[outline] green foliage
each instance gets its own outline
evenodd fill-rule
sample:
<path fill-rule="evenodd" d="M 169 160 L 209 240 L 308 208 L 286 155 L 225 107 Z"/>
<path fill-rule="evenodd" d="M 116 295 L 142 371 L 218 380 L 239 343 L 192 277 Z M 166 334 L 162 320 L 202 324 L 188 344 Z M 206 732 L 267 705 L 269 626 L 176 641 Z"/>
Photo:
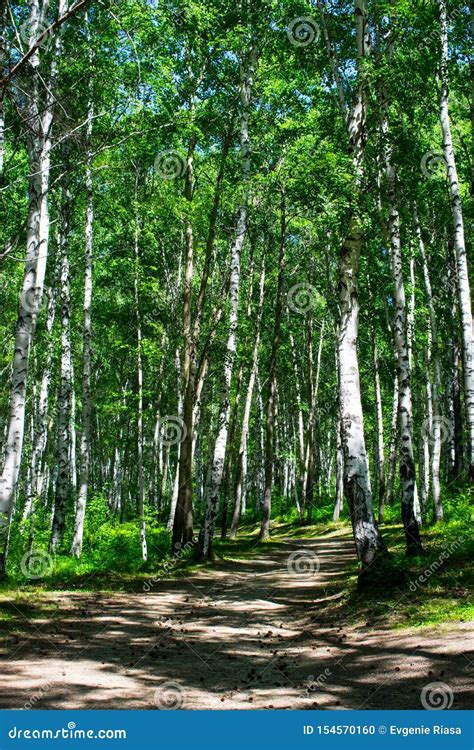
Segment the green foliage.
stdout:
<path fill-rule="evenodd" d="M 261 514 L 268 371 L 274 333 L 276 286 L 283 270 L 283 311 L 275 376 L 278 386 L 278 424 L 275 427 L 273 522 L 310 534 L 331 523 L 334 502 L 334 456 L 338 420 L 336 365 L 338 256 L 354 206 L 354 170 L 324 35 L 307 46 L 292 45 L 287 28 L 299 16 L 313 16 L 321 28 L 320 7 L 305 0 L 247 3 L 183 0 L 183 3 L 121 1 L 111 14 L 107 4 L 96 3 L 89 13 L 93 65 L 81 15 L 65 25 L 57 78 L 58 105 L 53 119 L 52 177 L 48 195 L 51 223 L 46 286 L 58 293 L 58 258 L 56 249 L 61 238 L 61 208 L 66 174 L 70 179 L 74 205 L 66 241 L 71 270 L 71 336 L 76 401 L 75 428 L 80 438 L 82 416 L 82 351 L 85 183 L 84 179 L 90 79 L 95 116 L 92 125 L 94 223 L 92 327 L 93 328 L 93 431 L 90 484 L 81 561 L 70 558 L 75 498 L 70 493 L 65 534 L 50 581 L 100 573 L 112 576 L 152 571 L 166 558 L 169 536 L 161 524 L 168 520 L 178 461 L 178 444 L 159 454 L 155 443 L 158 417 L 181 414 L 184 339 L 182 321 L 187 229 L 193 228 L 193 273 L 190 281 L 194 314 L 201 285 L 208 242 L 212 261 L 195 353 L 198 365 L 208 362 L 198 425 L 193 483 L 196 492 L 195 526 L 204 516 L 202 495 L 215 442 L 230 306 L 226 294 L 235 222 L 244 189 L 240 153 L 240 63 L 254 41 L 260 52 L 250 104 L 249 132 L 252 147 L 248 231 L 242 251 L 238 327 L 230 411 L 236 409 L 230 480 L 227 489 L 231 509 L 242 414 L 243 395 L 250 375 L 249 359 L 256 333 L 258 277 L 264 261 L 267 263 L 257 381 L 254 389 L 248 439 L 247 522 L 257 522 Z M 361 71 L 369 87 L 362 214 L 365 240 L 358 277 L 361 312 L 358 345 L 366 443 L 376 498 L 378 489 L 373 344 L 377 343 L 386 450 L 390 439 L 393 381 L 396 369 L 390 325 L 394 316 L 392 271 L 383 224 L 388 215 L 385 176 L 379 172 L 384 147 L 389 146 L 397 172 L 406 296 L 414 295 L 413 382 L 415 457 L 419 481 L 429 390 L 426 377 L 433 376 L 432 332 L 413 211 L 418 210 L 429 265 L 438 330 L 442 381 L 438 395 L 444 419 L 452 403 L 452 384 L 462 373 L 455 361 L 461 340 L 452 267 L 451 201 L 447 200 L 444 165 L 428 177 L 421 170 L 422 157 L 440 151 L 437 77 L 439 68 L 439 16 L 435 3 L 385 0 L 369 8 L 375 52 Z M 56 319 L 49 334 L 45 305 L 38 317 L 29 364 L 25 445 L 8 562 L 13 581 L 26 582 L 20 566 L 34 530 L 34 549 L 47 552 L 55 491 L 57 395 L 61 383 L 60 301 L 56 299 Z M 27 90 L 29 70 L 26 67 L 5 99 L 5 172 L 1 175 L 0 364 L 6 386 L 0 391 L 0 427 L 4 435 L 8 419 L 8 382 L 25 244 L 29 185 L 28 137 L 20 91 Z M 472 83 L 466 13 L 450 2 L 450 106 L 469 252 L 473 248 L 469 104 Z M 38 395 L 51 351 L 46 464 L 50 472 L 49 492 L 35 502 L 34 529 L 21 521 L 38 411 Z M 449 443 L 442 444 L 442 483 L 446 522 L 433 527 L 431 506 L 422 533 L 429 547 L 454 540 L 471 520 L 470 498 L 460 482 L 454 485 Z M 309 385 L 316 377 L 316 351 L 323 336 L 315 421 L 312 427 L 317 467 L 311 528 L 300 517 L 294 497 L 300 494 L 299 417 L 306 430 L 310 410 Z M 350 108 L 356 84 L 353 2 L 327 3 L 326 21 L 346 100 Z M 380 573 L 398 585 L 405 567 L 400 533 L 399 481 L 395 480 L 395 501 L 387 510 L 384 528 L 392 553 Z M 139 401 L 142 413 L 149 561 L 141 561 L 137 513 Z M 193 150 L 192 201 L 184 193 L 184 168 L 163 176 L 156 157 L 171 152 L 180 168 Z M 292 310 L 287 303 L 292 289 L 299 285 L 308 287 L 308 309 Z M 278 264 L 283 196 L 287 221 L 283 269 Z M 41 80 L 50 81 L 51 47 L 39 52 Z M 295 470 L 293 492 L 284 495 L 284 463 Z M 386 90 L 389 128 L 381 128 L 380 90 Z M 24 3 L 12 6 L 11 14 L 18 28 L 27 18 Z M 6 50 L 18 54 L 14 25 L 6 29 Z M 114 519 L 111 511 L 113 493 L 124 504 Z M 143 393 L 139 391 L 138 354 L 142 355 Z M 219 188 L 214 235 L 209 226 Z M 229 152 L 224 162 L 224 136 L 229 133 Z M 237 373 L 241 370 L 240 403 L 237 405 Z M 387 54 L 386 42 L 394 35 L 393 54 Z M 57 10 L 57 1 L 48 5 L 51 20 Z"/>

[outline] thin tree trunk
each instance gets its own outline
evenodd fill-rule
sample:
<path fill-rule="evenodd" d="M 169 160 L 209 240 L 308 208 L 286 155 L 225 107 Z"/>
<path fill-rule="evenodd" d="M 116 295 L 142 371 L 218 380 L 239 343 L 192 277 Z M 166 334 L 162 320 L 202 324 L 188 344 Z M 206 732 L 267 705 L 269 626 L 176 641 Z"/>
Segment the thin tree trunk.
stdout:
<path fill-rule="evenodd" d="M 235 396 L 230 419 L 228 441 L 225 457 L 224 472 L 224 497 L 221 522 L 221 540 L 227 539 L 228 515 L 228 508 L 232 485 L 233 467 L 233 458 L 235 438 L 240 401 L 243 373 L 243 361 L 240 365 L 237 380 Z"/>
<path fill-rule="evenodd" d="M 460 359 L 459 346 L 453 340 L 451 348 L 452 363 L 451 368 L 452 375 L 450 383 L 450 391 L 449 395 L 452 401 L 453 421 L 453 432 L 454 456 L 451 479 L 458 480 L 462 477 L 464 466 L 463 439 L 463 418 L 460 379 L 459 374 Z"/>
<path fill-rule="evenodd" d="M 54 341 L 52 334 L 54 324 L 56 308 L 56 292 L 54 287 L 49 298 L 46 324 L 47 344 L 45 363 L 38 394 L 38 403 L 36 415 L 31 463 L 32 475 L 32 492 L 35 497 L 41 497 L 43 492 L 44 484 L 45 460 L 44 458 L 48 439 L 48 417 L 49 395 L 52 373 L 52 360 Z"/>
<path fill-rule="evenodd" d="M 408 554 L 417 554 L 422 550 L 415 510 L 415 488 L 416 482 L 413 443 L 413 419 L 410 364 L 407 333 L 407 315 L 402 263 L 400 232 L 400 222 L 395 184 L 396 178 L 388 151 L 386 155 L 387 187 L 389 202 L 389 228 L 392 272 L 394 283 L 395 314 L 393 324 L 394 341 L 397 358 L 397 370 L 399 386 L 400 465 L 401 498 L 402 516 Z"/>
<path fill-rule="evenodd" d="M 139 265 L 140 261 L 139 248 L 139 218 L 137 213 L 135 217 L 134 248 L 135 254 L 135 267 L 134 290 L 137 338 L 137 381 L 138 393 L 137 416 L 137 459 L 138 481 L 138 515 L 140 527 L 140 540 L 142 559 L 146 562 L 148 555 L 146 533 L 145 508 L 145 491 L 144 460 L 143 453 L 144 449 L 143 428 L 143 370 L 142 347 L 142 334 L 139 289 Z M 138 173 L 137 172 L 135 195 L 136 209 L 138 213 Z"/>
<path fill-rule="evenodd" d="M 440 73 L 441 83 L 440 106 L 440 119 L 443 138 L 443 150 L 447 169 L 451 200 L 454 236 L 454 245 L 457 274 L 457 286 L 463 338 L 463 350 L 465 401 L 467 424 L 469 434 L 468 455 L 469 467 L 468 471 L 469 481 L 474 482 L 474 356 L 473 345 L 471 296 L 466 251 L 462 205 L 449 116 L 448 50 L 448 25 L 445 0 L 439 0 L 441 31 L 441 50 Z"/>
<path fill-rule="evenodd" d="M 184 345 L 182 376 L 184 398 L 183 405 L 183 438 L 179 445 L 179 457 L 177 469 L 178 480 L 176 485 L 178 493 L 174 504 L 174 491 L 168 527 L 172 524 L 172 550 L 176 551 L 191 541 L 193 537 L 192 461 L 193 411 L 194 392 L 195 348 L 192 332 L 192 284 L 194 260 L 194 250 L 193 227 L 190 215 L 186 219 L 184 290 L 182 312 L 182 325 Z M 196 140 L 193 134 L 189 141 L 185 177 L 185 199 L 190 204 L 193 198 L 193 163 Z M 190 106 L 191 118 L 194 112 L 194 97 L 191 95 Z"/>
<path fill-rule="evenodd" d="M 256 387 L 257 399 L 257 419 L 258 441 L 258 452 L 256 472 L 256 499 L 255 508 L 256 512 L 260 511 L 262 505 L 265 486 L 265 473 L 264 469 L 265 461 L 265 435 L 264 424 L 265 422 L 262 389 L 259 372 L 259 367 L 257 363 Z M 246 495 L 245 486 L 242 498 L 242 514 L 246 509 Z"/>
<path fill-rule="evenodd" d="M 57 472 L 54 512 L 53 517 L 50 544 L 50 549 L 54 553 L 62 542 L 65 526 L 67 506 L 70 490 L 70 477 L 69 462 L 70 448 L 69 444 L 72 379 L 71 367 L 72 363 L 70 322 L 71 318 L 71 309 L 68 250 L 71 207 L 71 198 L 70 182 L 66 169 L 63 188 L 60 235 L 60 261 L 61 265 L 60 286 L 61 343 L 60 382 L 58 397 L 57 452 Z"/>
<path fill-rule="evenodd" d="M 335 424 L 336 436 L 336 463 L 335 492 L 336 496 L 333 514 L 333 521 L 338 522 L 343 508 L 344 494 L 344 467 L 343 463 L 344 459 L 343 453 L 342 432 L 342 426 L 340 402 L 340 371 L 338 349 L 336 345 L 335 352 L 335 360 L 337 383 L 337 408 Z M 339 337 L 338 328 L 336 324 L 336 342 Z"/>
<path fill-rule="evenodd" d="M 75 385 L 74 364 L 71 357 L 71 402 L 70 409 L 69 432 L 69 458 L 70 480 L 71 492 L 74 498 L 77 499 L 77 478 L 76 455 L 76 406 Z"/>
<path fill-rule="evenodd" d="M 245 486 L 247 469 L 247 447 L 249 428 L 251 407 L 257 371 L 262 319 L 264 295 L 265 275 L 265 258 L 263 255 L 259 286 L 259 296 L 257 316 L 255 324 L 255 337 L 251 360 L 251 366 L 243 414 L 241 432 L 239 451 L 237 459 L 235 486 L 235 497 L 233 515 L 230 533 L 230 539 L 234 539 L 236 534 L 241 512 L 242 493 Z"/>
<path fill-rule="evenodd" d="M 384 437 L 383 414 L 381 389 L 380 384 L 379 361 L 375 334 L 374 332 L 373 347 L 374 385 L 375 395 L 376 417 L 376 431 L 377 435 L 376 446 L 376 455 L 378 470 L 377 469 L 378 487 L 378 524 L 384 523 L 385 496 L 386 483 L 385 478 L 385 446 Z"/>
<path fill-rule="evenodd" d="M 162 356 L 158 372 L 158 376 L 159 388 L 156 403 L 155 423 L 154 427 L 151 454 L 151 467 L 150 472 L 151 476 L 150 483 L 150 498 L 152 505 L 157 509 L 157 517 L 159 518 L 162 506 L 163 496 L 158 486 L 158 479 L 162 477 L 164 469 L 163 456 L 163 444 L 162 433 L 160 429 L 161 411 L 161 406 L 163 391 L 162 384 L 165 361 L 165 352 L 166 334 L 163 333 L 160 343 L 160 348 Z"/>
<path fill-rule="evenodd" d="M 314 432 L 317 427 L 319 434 L 319 416 L 317 412 L 317 401 L 318 397 L 322 351 L 324 336 L 324 321 L 322 322 L 316 363 L 316 373 L 313 379 L 312 334 L 312 326 L 311 319 L 308 323 L 308 342 L 307 346 L 308 362 L 308 399 L 309 409 L 306 433 L 306 443 L 303 482 L 304 499 L 306 510 L 306 523 L 311 524 L 314 498 Z M 319 467 L 321 462 L 319 458 Z"/>
<path fill-rule="evenodd" d="M 219 494 L 223 475 L 224 461 L 227 443 L 230 411 L 230 392 L 237 341 L 238 311 L 240 279 L 240 257 L 247 229 L 250 167 L 249 117 L 251 94 L 258 51 L 256 45 L 251 45 L 247 61 L 241 60 L 240 71 L 240 91 L 242 111 L 240 129 L 240 139 L 244 192 L 238 220 L 235 239 L 231 250 L 229 295 L 230 305 L 229 323 L 217 433 L 212 460 L 205 489 L 206 501 L 206 509 L 204 523 L 200 536 L 199 557 L 204 560 L 212 560 L 212 543 L 219 503 Z"/>
<path fill-rule="evenodd" d="M 186 254 L 183 309 L 182 317 L 184 345 L 183 366 L 183 385 L 184 401 L 183 414 L 184 434 L 180 445 L 178 495 L 173 524 L 172 549 L 176 550 L 193 539 L 193 478 L 192 474 L 194 446 L 194 420 L 197 359 L 197 348 L 207 288 L 212 262 L 225 165 L 231 141 L 233 126 L 232 122 L 224 139 L 222 155 L 210 217 L 204 265 L 196 308 L 194 324 L 192 320 L 192 286 L 194 246 L 191 217 L 187 215 L 186 244 Z M 193 134 L 189 142 L 185 179 L 185 198 L 190 204 L 193 197 L 193 163 L 196 141 Z M 190 95 L 190 116 L 193 120 L 195 107 L 195 92 Z"/>
<path fill-rule="evenodd" d="M 333 521 L 338 522 L 343 508 L 344 486 L 344 482 L 343 451 L 341 431 L 342 427 L 339 413 L 336 418 L 336 487 L 336 498 L 333 515 Z"/>
<path fill-rule="evenodd" d="M 414 289 L 410 305 L 406 303 L 401 242 L 400 217 L 398 203 L 396 172 L 392 160 L 392 151 L 390 143 L 385 143 L 384 150 L 386 189 L 389 207 L 388 232 L 392 274 L 394 286 L 394 298 L 395 308 L 393 324 L 394 347 L 397 360 L 397 370 L 399 390 L 398 413 L 400 432 L 400 476 L 402 517 L 408 554 L 418 554 L 421 548 L 416 508 L 416 496 L 417 492 L 413 442 L 413 415 L 411 381 L 412 336 L 414 317 Z M 385 89 L 381 93 L 382 119 L 381 132 L 386 142 L 388 139 L 388 104 Z M 393 46 L 390 40 L 387 55 L 389 61 L 392 56 Z"/>
<path fill-rule="evenodd" d="M 176 469 L 171 499 L 169 516 L 167 526 L 167 530 L 171 532 L 175 527 L 175 522 L 179 499 L 180 485 L 181 459 L 184 440 L 179 440 L 177 447 L 177 460 Z M 175 363 L 177 379 L 177 406 L 178 416 L 181 420 L 183 412 L 183 396 L 181 386 L 182 380 L 180 354 L 178 347 L 175 353 Z M 177 544 L 182 545 L 179 541 Z M 178 550 L 180 547 L 176 547 Z M 191 460 L 192 462 L 192 453 Z"/>
<path fill-rule="evenodd" d="M 441 369 L 437 320 L 434 304 L 428 263 L 420 226 L 416 210 L 414 210 L 414 217 L 419 249 L 422 261 L 423 274 L 430 325 L 430 334 L 432 347 L 430 360 L 428 364 L 433 364 L 433 379 L 431 389 L 433 416 L 432 428 L 429 433 L 431 441 L 431 476 L 434 511 L 436 520 L 442 520 L 444 514 L 441 499 L 440 476 L 441 446 L 441 411 L 440 407 Z"/>
<path fill-rule="evenodd" d="M 266 409 L 265 434 L 265 454 L 264 476 L 265 480 L 262 513 L 262 518 L 259 537 L 262 542 L 270 539 L 270 525 L 272 501 L 274 456 L 274 434 L 277 409 L 277 383 L 276 372 L 278 353 L 280 345 L 281 325 L 283 306 L 283 293 L 286 237 L 287 228 L 285 196 L 282 188 L 281 196 L 280 239 L 278 261 L 278 274 L 271 353 L 270 357 L 268 381 L 268 393 Z"/>
<path fill-rule="evenodd" d="M 296 490 L 298 494 L 298 512 L 302 521 L 304 497 L 304 472 L 305 454 L 304 431 L 304 423 L 302 407 L 301 389 L 294 337 L 290 328 L 289 335 L 294 377 L 294 385 L 298 412 L 297 431 L 298 441 L 297 443 L 298 449 L 297 453 L 298 457 L 297 464 L 298 470 L 297 485 Z M 289 311 L 287 307 L 287 315 L 289 315 Z"/>
<path fill-rule="evenodd" d="M 84 290 L 83 315 L 83 355 L 81 433 L 80 450 L 79 491 L 76 509 L 73 540 L 71 550 L 71 554 L 77 557 L 81 556 L 83 538 L 85 514 L 89 490 L 90 459 L 91 449 L 90 442 L 92 406 L 91 391 L 91 368 L 92 320 L 91 316 L 92 298 L 92 283 L 93 231 L 94 215 L 92 169 L 92 127 L 94 111 L 93 96 L 93 80 L 91 76 L 89 86 L 87 137 L 86 175 L 86 214 L 85 237 Z M 93 56 L 90 35 L 88 31 L 88 40 L 90 47 L 90 62 L 92 75 Z"/>
<path fill-rule="evenodd" d="M 398 428 L 399 395 L 398 376 L 396 375 L 394 379 L 394 383 L 392 405 L 392 411 L 390 431 L 389 456 L 387 478 L 387 482 L 386 505 L 390 507 L 393 503 L 397 458 Z"/>

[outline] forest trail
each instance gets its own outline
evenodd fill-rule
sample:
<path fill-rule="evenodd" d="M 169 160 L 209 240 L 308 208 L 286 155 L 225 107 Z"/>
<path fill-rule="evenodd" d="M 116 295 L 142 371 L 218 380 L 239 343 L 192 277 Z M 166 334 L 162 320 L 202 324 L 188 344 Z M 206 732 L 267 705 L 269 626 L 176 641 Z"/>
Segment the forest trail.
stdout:
<path fill-rule="evenodd" d="M 14 631 L 1 643 L 2 701 L 4 708 L 78 709 L 148 709 L 172 707 L 194 709 L 373 709 L 380 708 L 419 709 L 421 689 L 432 681 L 448 684 L 454 693 L 453 709 L 468 707 L 469 669 L 472 664 L 472 630 L 468 623 L 453 623 L 434 630 L 394 630 L 376 623 L 355 626 L 345 622 L 327 606 L 328 584 L 335 602 L 334 583 L 356 569 L 353 542 L 349 537 L 332 536 L 316 539 L 285 540 L 281 545 L 249 560 L 226 561 L 175 580 L 158 580 L 148 593 L 47 593 L 45 600 L 59 609 L 51 618 L 25 615 L 18 608 Z M 299 560 L 303 549 L 309 571 L 291 572 L 288 558 Z M 310 570 L 316 559 L 320 570 Z"/>

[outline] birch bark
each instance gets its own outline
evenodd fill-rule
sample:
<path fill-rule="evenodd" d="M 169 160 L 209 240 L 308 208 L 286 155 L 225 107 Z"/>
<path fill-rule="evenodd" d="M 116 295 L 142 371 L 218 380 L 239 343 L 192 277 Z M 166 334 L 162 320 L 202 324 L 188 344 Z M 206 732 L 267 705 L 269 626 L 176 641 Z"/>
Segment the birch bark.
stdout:
<path fill-rule="evenodd" d="M 268 382 L 268 390 L 265 425 L 265 440 L 264 487 L 262 511 L 262 518 L 259 537 L 262 542 L 270 539 L 270 526 L 274 472 L 275 446 L 275 425 L 277 413 L 277 361 L 280 344 L 281 332 L 281 323 L 283 308 L 283 292 L 286 238 L 287 232 L 287 226 L 285 196 L 282 188 L 281 199 L 281 226 L 278 259 L 278 276 L 272 338 L 272 344 L 269 367 Z"/>
<path fill-rule="evenodd" d="M 263 309 L 265 278 L 265 259 L 263 256 L 259 285 L 259 295 L 255 337 L 251 361 L 251 367 L 247 389 L 242 422 L 239 451 L 237 459 L 235 487 L 235 497 L 233 515 L 230 532 L 230 538 L 234 539 L 236 535 L 241 512 L 242 492 L 246 482 L 247 466 L 247 461 L 246 459 L 251 407 L 255 384 L 258 364 L 258 357 L 260 341 L 261 324 Z"/>
<path fill-rule="evenodd" d="M 0 479 L 0 577 L 6 573 L 9 529 L 19 477 L 25 430 L 26 396 L 30 350 L 40 304 L 42 299 L 49 240 L 49 220 L 48 203 L 51 143 L 54 112 L 57 64 L 61 49 L 60 37 L 56 36 L 44 106 L 40 102 L 40 83 L 43 79 L 39 71 L 40 57 L 38 48 L 30 57 L 31 81 L 26 115 L 30 124 L 28 135 L 29 179 L 28 194 L 27 241 L 24 276 L 20 296 L 10 388 L 8 426 L 3 469 Z M 38 0 L 31 2 L 29 49 L 33 51 L 47 6 L 40 8 Z M 60 15 L 65 12 L 67 5 L 65 0 L 60 0 L 58 11 Z"/>
<path fill-rule="evenodd" d="M 247 60 L 241 59 L 240 68 L 240 88 L 241 108 L 240 141 L 242 165 L 243 192 L 235 238 L 231 250 L 229 296 L 230 304 L 229 323 L 217 433 L 213 454 L 205 489 L 206 505 L 204 524 L 200 536 L 200 547 L 199 554 L 202 560 L 212 560 L 212 542 L 219 503 L 219 496 L 223 473 L 228 433 L 230 410 L 230 392 L 234 362 L 236 354 L 240 276 L 240 257 L 247 229 L 251 163 L 250 158 L 249 117 L 251 94 L 258 51 L 256 45 L 251 45 Z"/>
<path fill-rule="evenodd" d="M 440 102 L 440 120 L 443 139 L 443 149 L 447 170 L 451 198 L 457 278 L 457 290 L 461 319 L 463 343 L 464 383 L 465 389 L 465 405 L 469 437 L 468 450 L 468 474 L 470 482 L 474 482 L 474 360 L 471 298 L 465 240 L 463 213 L 449 114 L 448 44 L 448 25 L 445 0 L 439 0 L 441 41 L 440 80 L 441 85 Z"/>
<path fill-rule="evenodd" d="M 360 254 L 363 242 L 363 228 L 355 209 L 350 221 L 349 231 L 342 247 L 339 262 L 339 329 L 338 334 L 339 394 L 344 465 L 344 493 L 348 502 L 356 548 L 360 564 L 359 584 L 363 584 L 369 569 L 385 550 L 374 516 L 368 459 L 366 450 L 357 347 L 359 316 L 358 275 Z M 357 49 L 357 61 L 359 81 L 348 125 L 350 151 L 354 163 L 356 192 L 360 192 L 363 170 L 363 159 L 365 147 L 365 132 L 367 112 L 367 94 L 363 62 L 370 54 L 370 38 L 368 26 L 368 0 L 355 0 L 355 18 Z"/>
<path fill-rule="evenodd" d="M 72 387 L 72 376 L 71 335 L 70 328 L 71 310 L 68 249 L 71 208 L 71 196 L 70 183 L 66 167 L 66 176 L 63 184 L 60 236 L 60 300 L 61 334 L 60 383 L 58 394 L 57 413 L 57 473 L 54 511 L 51 531 L 50 546 L 51 552 L 55 553 L 63 538 L 70 487 L 70 471 L 69 466 L 70 446 L 69 442 L 70 434 L 70 422 Z"/>
<path fill-rule="evenodd" d="M 92 134 L 94 110 L 94 93 L 92 72 L 93 60 L 92 43 L 89 30 L 88 37 L 90 52 L 91 77 L 89 83 L 87 135 L 86 176 L 86 213 L 85 236 L 84 279 L 83 325 L 83 354 L 81 431 L 80 449 L 79 490 L 76 508 L 71 554 L 77 557 L 81 556 L 83 539 L 85 515 L 89 491 L 91 448 L 91 424 L 92 408 L 91 387 L 92 365 L 92 334 L 93 236 L 94 214 L 92 164 Z"/>
<path fill-rule="evenodd" d="M 441 370 L 437 318 L 434 303 L 429 269 L 426 252 L 417 213 L 415 208 L 414 215 L 415 226 L 420 254 L 422 260 L 423 274 L 429 318 L 431 345 L 431 351 L 428 366 L 433 365 L 433 378 L 431 386 L 431 393 L 433 417 L 432 428 L 429 432 L 431 445 L 430 458 L 433 502 L 436 520 L 442 520 L 444 514 L 441 499 L 440 476 L 441 446 L 441 411 L 440 406 Z"/>

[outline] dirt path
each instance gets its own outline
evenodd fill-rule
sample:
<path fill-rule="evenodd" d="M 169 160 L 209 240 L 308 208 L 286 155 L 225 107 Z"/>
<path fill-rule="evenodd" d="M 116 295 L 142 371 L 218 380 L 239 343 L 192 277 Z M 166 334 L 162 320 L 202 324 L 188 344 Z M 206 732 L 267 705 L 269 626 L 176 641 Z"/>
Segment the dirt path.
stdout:
<path fill-rule="evenodd" d="M 427 632 L 348 626 L 344 623 L 321 618 L 321 605 L 327 585 L 345 574 L 354 563 L 352 540 L 328 537 L 316 540 L 286 541 L 278 551 L 244 562 L 227 563 L 177 581 L 158 581 L 147 594 L 50 594 L 48 600 L 58 602 L 61 614 L 50 619 L 19 619 L 17 635 L 1 639 L 1 708 L 147 709 L 173 707 L 197 709 L 247 709 L 422 708 L 420 697 L 423 687 L 441 681 L 453 692 L 452 708 L 468 708 L 469 673 L 473 663 L 472 629 L 466 622 Z"/>

